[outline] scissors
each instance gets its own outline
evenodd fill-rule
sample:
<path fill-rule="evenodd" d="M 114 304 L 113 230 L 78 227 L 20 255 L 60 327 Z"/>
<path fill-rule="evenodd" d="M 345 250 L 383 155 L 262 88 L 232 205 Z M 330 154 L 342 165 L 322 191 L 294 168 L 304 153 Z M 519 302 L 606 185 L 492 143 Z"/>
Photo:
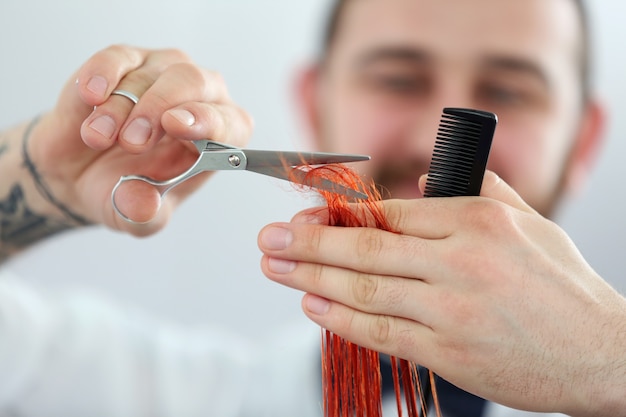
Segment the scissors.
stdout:
<path fill-rule="evenodd" d="M 197 160 L 188 170 L 177 176 L 168 180 L 158 181 L 148 177 L 139 175 L 130 175 L 122 176 L 112 190 L 111 197 L 113 208 L 120 217 L 131 223 L 139 223 L 127 217 L 118 207 L 115 197 L 117 191 L 122 184 L 132 181 L 138 181 L 150 184 L 158 191 L 162 200 L 168 191 L 190 178 L 202 172 L 223 170 L 238 171 L 246 170 L 273 177 L 297 183 L 314 188 L 326 190 L 354 198 L 367 199 L 367 195 L 358 190 L 347 187 L 324 178 L 310 178 L 305 170 L 297 167 L 305 164 L 311 166 L 362 161 L 369 160 L 370 156 L 364 155 L 331 153 L 319 152 L 296 152 L 242 149 L 210 140 L 199 140 L 193 142 L 200 154 Z"/>

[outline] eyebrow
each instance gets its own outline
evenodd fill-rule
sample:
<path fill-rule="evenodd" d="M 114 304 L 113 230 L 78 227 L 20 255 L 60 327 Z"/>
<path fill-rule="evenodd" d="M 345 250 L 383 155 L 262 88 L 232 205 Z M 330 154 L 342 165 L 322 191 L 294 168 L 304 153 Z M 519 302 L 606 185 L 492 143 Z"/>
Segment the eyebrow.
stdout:
<path fill-rule="evenodd" d="M 432 60 L 431 54 L 423 50 L 410 47 L 396 46 L 389 47 L 383 46 L 368 51 L 357 58 L 356 63 L 357 68 L 362 68 L 381 62 L 402 62 L 412 64 L 421 64 L 426 63 Z"/>
<path fill-rule="evenodd" d="M 483 69 L 503 71 L 525 75 L 528 75 L 540 81 L 546 88 L 550 87 L 549 78 L 544 69 L 534 62 L 527 59 L 509 56 L 488 56 L 481 60 L 480 65 Z"/>

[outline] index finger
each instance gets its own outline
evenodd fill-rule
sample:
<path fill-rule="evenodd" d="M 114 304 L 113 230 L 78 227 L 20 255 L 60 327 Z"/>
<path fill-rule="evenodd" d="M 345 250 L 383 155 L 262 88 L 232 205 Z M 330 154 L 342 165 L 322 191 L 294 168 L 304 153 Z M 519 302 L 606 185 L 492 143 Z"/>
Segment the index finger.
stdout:
<path fill-rule="evenodd" d="M 407 235 L 416 236 L 426 239 L 443 239 L 451 235 L 456 229 L 455 225 L 457 221 L 459 202 L 446 201 L 442 199 L 434 198 L 430 199 L 396 200 L 386 200 L 378 203 L 381 207 L 385 217 L 393 231 Z M 327 207 L 317 207 L 304 210 L 296 214 L 290 222 L 294 223 L 321 224 L 329 224 L 329 212 Z M 354 203 L 349 206 L 356 213 L 364 213 L 363 208 L 358 203 Z"/>
<path fill-rule="evenodd" d="M 433 245 L 430 240 L 390 232 L 374 228 L 360 227 L 337 227 L 314 224 L 288 223 L 275 223 L 267 226 L 259 233 L 258 246 L 265 255 L 278 259 L 334 266 L 367 273 L 392 276 L 417 277 L 425 280 L 440 268 L 436 260 L 440 258 L 438 251 L 440 245 Z"/>

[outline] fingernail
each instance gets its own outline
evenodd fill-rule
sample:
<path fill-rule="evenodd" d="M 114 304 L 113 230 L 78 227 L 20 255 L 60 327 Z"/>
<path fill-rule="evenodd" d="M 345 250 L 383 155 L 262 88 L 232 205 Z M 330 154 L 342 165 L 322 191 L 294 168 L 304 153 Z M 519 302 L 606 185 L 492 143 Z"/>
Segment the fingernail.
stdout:
<path fill-rule="evenodd" d="M 265 249 L 274 250 L 281 250 L 287 248 L 291 243 L 293 239 L 293 235 L 291 231 L 285 228 L 281 227 L 270 227 L 263 231 L 261 236 L 260 241 L 262 245 Z"/>
<path fill-rule="evenodd" d="M 329 311 L 330 307 L 330 302 L 326 299 L 310 294 L 308 294 L 305 299 L 305 306 L 308 311 L 314 314 L 319 315 L 324 315 Z"/>
<path fill-rule="evenodd" d="M 138 118 L 133 121 L 125 130 L 123 135 L 123 139 L 127 142 L 133 145 L 141 145 L 145 144 L 148 140 L 152 132 L 152 130 L 150 122 L 144 118 Z"/>
<path fill-rule="evenodd" d="M 282 274 L 290 273 L 295 269 L 296 263 L 292 261 L 283 260 L 274 258 L 268 258 L 268 266 L 271 271 L 275 273 Z"/>
<path fill-rule="evenodd" d="M 108 138 L 112 137 L 115 131 L 116 127 L 115 121 L 109 115 L 105 115 L 95 118 L 89 125 L 90 128 L 96 131 L 102 135 Z"/>
<path fill-rule="evenodd" d="M 174 109 L 167 112 L 176 119 L 183 124 L 187 126 L 191 126 L 194 124 L 196 120 L 194 115 L 190 112 L 186 110 L 182 109 Z"/>
<path fill-rule="evenodd" d="M 501 179 L 496 173 L 488 170 L 485 173 L 482 186 L 480 191 L 488 191 L 496 186 L 500 183 Z"/>
<path fill-rule="evenodd" d="M 104 97 L 108 86 L 108 82 L 104 77 L 100 76 L 93 76 L 88 82 L 86 86 L 87 89 L 99 97 Z"/>

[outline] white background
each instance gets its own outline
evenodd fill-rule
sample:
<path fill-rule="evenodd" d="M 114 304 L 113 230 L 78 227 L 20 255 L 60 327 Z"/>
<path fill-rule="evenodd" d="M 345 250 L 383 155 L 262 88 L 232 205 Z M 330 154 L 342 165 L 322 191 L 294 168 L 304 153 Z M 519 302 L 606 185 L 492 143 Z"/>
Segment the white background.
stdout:
<path fill-rule="evenodd" d="M 92 53 L 115 42 L 150 47 L 177 47 L 189 53 L 199 65 L 222 72 L 233 97 L 254 116 L 257 125 L 250 147 L 273 149 L 306 149 L 306 140 L 298 123 L 291 93 L 294 71 L 316 53 L 321 25 L 329 0 L 178 0 L 165 3 L 152 0 L 66 1 L 32 0 L 1 0 L 0 13 L 0 130 L 52 107 L 60 88 Z M 287 220 L 298 210 L 312 203 L 285 183 L 248 173 L 219 173 L 178 211 L 165 231 L 149 239 L 137 239 L 98 228 L 69 233 L 38 246 L 11 261 L 8 266 L 28 280 L 53 288 L 86 288 L 128 305 L 135 305 L 165 319 L 188 324 L 219 323 L 252 338 L 262 337 L 282 324 L 305 322 L 299 306 L 300 294 L 266 280 L 258 268 L 260 253 L 256 245 L 257 232 L 268 222 Z M 597 169 L 584 193 L 565 208 L 558 219 L 595 269 L 624 294 L 626 287 L 625 187 L 626 165 L 624 77 L 626 73 L 623 44 L 626 3 L 620 0 L 594 0 L 591 6 L 597 58 L 596 83 L 611 112 L 606 146 Z"/>

